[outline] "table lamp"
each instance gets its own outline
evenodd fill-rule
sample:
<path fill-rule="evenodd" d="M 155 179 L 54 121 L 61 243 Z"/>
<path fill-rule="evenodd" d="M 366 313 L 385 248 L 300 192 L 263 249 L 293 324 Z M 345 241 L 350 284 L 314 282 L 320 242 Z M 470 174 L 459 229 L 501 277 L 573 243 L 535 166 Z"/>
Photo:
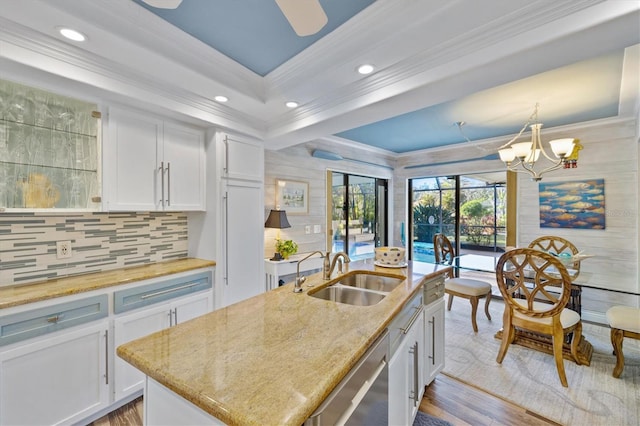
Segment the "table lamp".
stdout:
<path fill-rule="evenodd" d="M 287 218 L 285 210 L 273 210 L 272 208 L 265 223 L 265 228 L 273 228 L 278 229 L 290 228 L 291 226 Z M 279 261 L 283 259 L 280 253 L 276 252 L 270 260 L 275 261 Z M 280 239 L 280 231 L 278 231 L 277 239 L 276 240 Z"/>

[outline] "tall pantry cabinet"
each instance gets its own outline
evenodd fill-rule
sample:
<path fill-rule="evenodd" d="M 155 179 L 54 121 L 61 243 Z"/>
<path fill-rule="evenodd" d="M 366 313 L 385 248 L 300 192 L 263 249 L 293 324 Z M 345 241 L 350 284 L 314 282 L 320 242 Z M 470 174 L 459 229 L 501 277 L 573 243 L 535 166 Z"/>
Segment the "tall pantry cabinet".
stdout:
<path fill-rule="evenodd" d="M 216 283 L 220 288 L 217 294 L 221 299 L 221 304 L 216 303 L 216 307 L 227 306 L 265 291 L 264 275 L 264 149 L 261 142 L 248 140 L 240 137 L 219 132 L 216 136 L 216 148 L 219 195 L 219 229 Z"/>

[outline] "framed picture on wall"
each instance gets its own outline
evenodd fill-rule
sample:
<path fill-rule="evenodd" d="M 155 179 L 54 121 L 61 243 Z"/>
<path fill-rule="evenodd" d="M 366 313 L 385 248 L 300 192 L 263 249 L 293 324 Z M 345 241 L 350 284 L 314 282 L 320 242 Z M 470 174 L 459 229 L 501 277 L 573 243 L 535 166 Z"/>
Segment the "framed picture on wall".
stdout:
<path fill-rule="evenodd" d="M 276 179 L 276 204 L 277 208 L 284 210 L 289 214 L 308 214 L 308 207 L 309 187 L 307 182 Z"/>

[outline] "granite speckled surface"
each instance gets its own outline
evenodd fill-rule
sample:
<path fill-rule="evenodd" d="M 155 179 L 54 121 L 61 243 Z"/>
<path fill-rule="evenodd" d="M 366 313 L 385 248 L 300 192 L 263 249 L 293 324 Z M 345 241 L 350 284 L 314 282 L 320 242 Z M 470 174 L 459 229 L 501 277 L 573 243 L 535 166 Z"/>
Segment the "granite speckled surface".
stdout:
<path fill-rule="evenodd" d="M 314 298 L 307 295 L 310 290 L 328 285 L 320 273 L 308 277 L 302 293 L 292 293 L 293 283 L 118 347 L 117 354 L 146 374 L 225 423 L 232 425 L 300 425 L 309 417 L 364 353 L 368 347 L 383 331 L 409 298 L 421 289 L 423 280 L 450 271 L 451 267 L 410 261 L 407 269 L 393 269 L 374 266 L 371 260 L 350 263 L 346 273 L 364 269 L 387 275 L 409 277 L 379 303 L 372 306 L 353 306 Z"/>
<path fill-rule="evenodd" d="M 0 309 L 12 307 L 49 299 L 85 292 L 107 287 L 125 284 L 191 270 L 215 266 L 216 262 L 193 258 L 184 258 L 175 260 L 102 272 L 86 274 L 50 280 L 29 284 L 0 287 Z"/>

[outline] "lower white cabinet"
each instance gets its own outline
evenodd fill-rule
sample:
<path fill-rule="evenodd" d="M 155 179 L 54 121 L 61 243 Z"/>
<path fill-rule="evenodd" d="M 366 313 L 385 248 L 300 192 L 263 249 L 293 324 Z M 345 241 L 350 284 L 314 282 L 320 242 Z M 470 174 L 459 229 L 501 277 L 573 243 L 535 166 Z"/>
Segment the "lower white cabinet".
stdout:
<path fill-rule="evenodd" d="M 437 374 L 443 370 L 444 366 L 445 344 L 444 340 L 445 330 L 445 302 L 443 298 L 439 298 L 437 301 L 433 302 L 425 307 L 424 316 L 425 326 L 424 330 L 425 346 L 424 380 L 426 385 L 430 384 L 435 378 Z"/>
<path fill-rule="evenodd" d="M 212 311 L 213 307 L 213 301 L 212 292 L 208 290 L 193 295 L 171 300 L 170 302 L 139 309 L 133 312 L 117 316 L 114 320 L 114 349 L 121 345 L 130 341 L 181 323 Z M 124 398 L 135 392 L 143 390 L 145 375 L 115 354 L 114 361 L 114 392 L 116 401 Z"/>
<path fill-rule="evenodd" d="M 5 350 L 0 351 L 0 425 L 11 425 L 70 424 L 80 421 L 89 415 L 109 405 L 109 390 L 107 366 L 108 358 L 107 345 L 109 322 L 106 318 L 89 324 L 57 332 L 11 345 Z"/>
<path fill-rule="evenodd" d="M 408 425 L 412 424 L 418 410 L 425 388 L 423 367 L 424 361 L 424 314 L 421 297 L 412 299 L 392 323 L 391 328 L 400 330 L 399 344 L 392 344 L 391 358 L 389 364 L 389 415 L 388 420 L 390 425 Z M 406 313 L 411 313 L 408 321 Z"/>

